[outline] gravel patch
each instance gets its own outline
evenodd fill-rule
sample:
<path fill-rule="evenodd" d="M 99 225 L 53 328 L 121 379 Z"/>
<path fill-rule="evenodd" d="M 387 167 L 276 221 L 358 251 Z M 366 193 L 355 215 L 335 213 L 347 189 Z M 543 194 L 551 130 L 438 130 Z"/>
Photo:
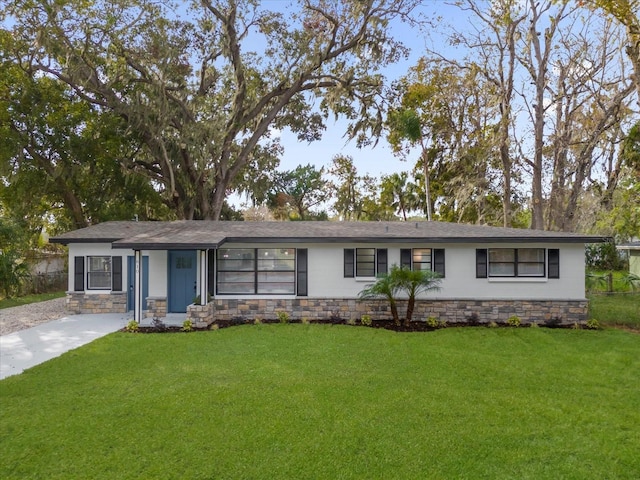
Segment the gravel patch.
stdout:
<path fill-rule="evenodd" d="M 64 317 L 69 315 L 65 308 L 66 304 L 66 297 L 56 299 L 14 307 L 4 309 L 0 309 L 0 335 L 5 335 Z"/>

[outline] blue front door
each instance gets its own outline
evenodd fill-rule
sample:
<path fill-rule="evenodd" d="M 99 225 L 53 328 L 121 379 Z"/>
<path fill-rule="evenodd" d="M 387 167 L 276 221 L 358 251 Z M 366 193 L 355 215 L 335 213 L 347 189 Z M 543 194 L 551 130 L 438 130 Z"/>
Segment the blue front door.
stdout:
<path fill-rule="evenodd" d="M 130 311 L 134 309 L 134 292 L 135 270 L 135 258 L 132 256 L 128 256 L 127 258 L 128 296 L 127 307 Z M 147 255 L 142 258 L 142 309 L 147 310 L 147 301 L 149 286 L 149 259 Z"/>
<path fill-rule="evenodd" d="M 196 251 L 169 251 L 169 296 L 168 303 L 169 311 L 175 313 L 186 312 L 187 305 L 191 304 L 196 296 L 197 263 L 196 258 Z"/>

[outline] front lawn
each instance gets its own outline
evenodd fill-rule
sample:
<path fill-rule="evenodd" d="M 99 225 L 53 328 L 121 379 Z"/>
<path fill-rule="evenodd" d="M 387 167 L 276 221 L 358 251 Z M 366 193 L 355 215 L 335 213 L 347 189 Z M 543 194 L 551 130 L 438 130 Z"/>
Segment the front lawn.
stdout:
<path fill-rule="evenodd" d="M 615 293 L 613 294 L 591 294 L 588 296 L 589 302 L 589 318 L 598 320 L 601 325 L 607 326 L 628 328 L 640 331 L 640 293 Z"/>
<path fill-rule="evenodd" d="M 0 383 L 0 478 L 183 479 L 392 479 L 444 478 L 533 479 L 636 478 L 640 468 L 640 390 L 638 386 L 640 335 L 623 331 L 553 330 L 542 328 L 449 328 L 430 333 L 404 334 L 357 326 L 299 325 L 252 325 L 188 334 L 113 334 Z"/>

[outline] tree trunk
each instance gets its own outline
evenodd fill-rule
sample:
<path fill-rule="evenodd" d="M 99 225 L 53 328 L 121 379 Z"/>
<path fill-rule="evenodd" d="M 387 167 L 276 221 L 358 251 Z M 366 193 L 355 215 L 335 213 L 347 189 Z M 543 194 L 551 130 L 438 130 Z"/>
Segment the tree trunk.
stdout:
<path fill-rule="evenodd" d="M 407 307 L 407 311 L 405 320 L 405 324 L 406 326 L 410 325 L 412 318 L 415 306 L 415 296 L 410 296 L 408 300 Z"/>
<path fill-rule="evenodd" d="M 392 313 L 392 317 L 396 326 L 400 326 L 401 323 L 399 317 L 397 306 L 395 299 L 391 298 L 389 299 L 391 312 Z"/>

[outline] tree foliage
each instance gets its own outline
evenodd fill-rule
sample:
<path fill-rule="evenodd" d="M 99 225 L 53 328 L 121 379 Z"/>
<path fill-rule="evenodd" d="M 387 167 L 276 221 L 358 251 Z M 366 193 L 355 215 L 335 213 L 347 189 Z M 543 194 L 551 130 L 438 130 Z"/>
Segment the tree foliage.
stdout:
<path fill-rule="evenodd" d="M 377 69 L 398 59 L 405 51 L 388 33 L 388 21 L 409 13 L 416 0 L 386 1 L 304 0 L 294 9 L 272 8 L 275 4 L 252 1 L 206 1 L 195 3 L 188 12 L 150 0 L 86 0 L 26 2 L 10 0 L 0 14 L 10 14 L 15 22 L 10 33 L 22 42 L 12 54 L 12 60 L 34 75 L 36 71 L 68 84 L 82 101 L 112 113 L 125 123 L 125 133 L 143 146 L 142 152 L 124 162 L 127 167 L 145 174 L 179 218 L 219 219 L 228 193 L 241 187 L 247 171 L 273 164 L 279 140 L 270 137 L 271 128 L 288 128 L 305 141 L 319 139 L 324 128 L 324 119 L 331 113 L 344 116 L 351 122 L 349 134 L 363 142 L 369 137 L 362 132 L 380 130 L 381 118 L 377 101 L 383 84 Z"/>
<path fill-rule="evenodd" d="M 327 198 L 327 181 L 323 178 L 324 168 L 316 169 L 313 165 L 309 164 L 305 166 L 298 166 L 294 170 L 275 173 L 272 190 L 268 198 L 268 204 L 277 219 L 309 220 L 313 218 L 326 219 L 326 215 L 321 212 L 313 212 L 314 208 L 322 204 Z"/>

